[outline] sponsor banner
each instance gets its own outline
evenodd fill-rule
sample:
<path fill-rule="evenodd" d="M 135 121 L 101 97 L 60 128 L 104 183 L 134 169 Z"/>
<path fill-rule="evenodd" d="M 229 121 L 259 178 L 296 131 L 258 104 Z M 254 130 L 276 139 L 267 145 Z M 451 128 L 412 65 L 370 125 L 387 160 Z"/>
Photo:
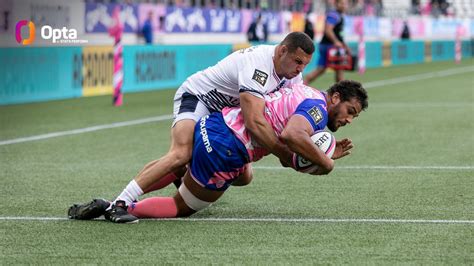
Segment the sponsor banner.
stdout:
<path fill-rule="evenodd" d="M 12 4 L 12 0 L 0 0 L 0 33 L 4 33 L 10 31 L 8 30 L 15 26 L 12 21 L 12 9 L 13 5 Z"/>
<path fill-rule="evenodd" d="M 62 47 L 46 48 L 30 47 L 28 48 L 1 48 L 0 51 L 0 84 L 0 104 L 6 104 L 21 103 L 78 97 L 82 95 L 80 80 L 80 76 L 77 70 L 82 68 L 80 58 L 82 48 L 78 47 Z"/>
<path fill-rule="evenodd" d="M 391 54 L 392 58 L 391 59 L 393 65 L 406 64 L 423 63 L 425 59 L 424 52 L 425 54 L 425 46 L 423 41 L 392 41 Z"/>
<path fill-rule="evenodd" d="M 467 32 L 471 34 L 469 36 L 473 37 L 474 35 L 474 19 L 470 19 L 470 22 L 469 20 L 468 24 L 470 28 L 470 32 L 469 29 Z"/>
<path fill-rule="evenodd" d="M 384 39 L 389 39 L 392 37 L 399 37 L 399 35 L 392 35 L 392 23 L 390 19 L 388 18 L 379 18 L 378 36 Z"/>
<path fill-rule="evenodd" d="M 241 12 L 241 25 L 242 31 L 246 33 L 254 19 L 253 15 L 253 11 L 246 9 L 242 9 Z"/>
<path fill-rule="evenodd" d="M 213 65 L 226 56 L 232 51 L 232 45 L 181 45 L 165 46 L 162 45 L 158 46 L 124 46 L 124 79 L 123 88 L 124 92 L 129 92 L 158 89 L 175 88 L 179 86 L 188 77 L 198 71 Z M 199 58 L 199 60 L 190 60 L 190 58 Z"/>
<path fill-rule="evenodd" d="M 282 32 L 287 33 L 291 31 L 291 29 L 292 13 L 289 11 L 282 11 L 281 14 L 281 18 L 282 18 L 280 22 L 280 26 L 282 30 Z"/>
<path fill-rule="evenodd" d="M 316 18 L 316 24 L 315 22 L 314 27 L 316 31 L 315 37 L 318 36 L 323 36 L 324 32 L 325 23 L 325 19 L 326 19 L 325 15 L 317 15 Z"/>
<path fill-rule="evenodd" d="M 425 25 L 426 25 L 425 21 L 420 17 L 412 17 L 408 19 L 408 24 L 410 31 L 410 35 L 412 39 L 428 37 L 426 35 L 426 29 Z M 400 33 L 401 35 L 401 30 Z"/>
<path fill-rule="evenodd" d="M 293 12 L 292 14 L 291 27 L 291 31 L 304 31 L 305 17 L 304 13 Z"/>
<path fill-rule="evenodd" d="M 448 37 L 455 38 L 457 28 L 461 21 L 453 19 L 447 19 L 441 18 L 439 19 L 433 19 L 432 22 L 432 29 L 435 29 L 435 34 L 438 36 Z"/>
<path fill-rule="evenodd" d="M 348 16 L 344 16 L 344 25 L 343 29 L 342 34 L 344 38 L 348 38 L 350 36 L 357 36 L 356 28 L 357 22 L 358 24 L 360 20 L 363 20 L 363 18 L 361 17 Z"/>
<path fill-rule="evenodd" d="M 468 58 L 473 56 L 474 54 L 474 41 L 472 40 L 471 40 L 462 41 L 461 47 L 462 57 L 463 58 L 468 57 Z"/>
<path fill-rule="evenodd" d="M 240 32 L 243 30 L 241 24 L 242 26 L 241 20 L 242 22 L 242 13 L 238 10 L 226 10 L 226 19 L 227 31 L 233 33 Z"/>
<path fill-rule="evenodd" d="M 90 3 L 86 3 L 85 18 L 85 33 L 104 33 L 108 32 L 108 28 L 113 21 L 112 16 L 116 4 L 106 4 Z M 124 32 L 137 32 L 138 28 L 138 6 L 135 4 L 121 4 L 120 20 L 124 25 Z"/>
<path fill-rule="evenodd" d="M 113 59 L 113 46 L 88 46 L 83 48 L 82 61 L 83 96 L 93 96 L 98 95 L 111 94 L 113 90 L 113 68 L 114 64 Z"/>
<path fill-rule="evenodd" d="M 389 66 L 392 64 L 391 57 L 392 59 L 391 52 L 391 43 L 389 42 L 383 42 L 382 47 L 382 65 L 385 66 Z"/>
<path fill-rule="evenodd" d="M 166 16 L 166 9 L 164 5 L 156 4 L 140 4 L 138 7 L 138 18 L 140 30 L 143 27 L 144 23 L 148 18 L 151 11 L 152 17 L 152 28 L 154 32 L 159 32 L 164 31 L 164 24 Z"/>
<path fill-rule="evenodd" d="M 262 17 L 265 23 L 267 23 L 268 31 L 269 34 L 275 34 L 282 33 L 282 29 L 280 21 L 282 20 L 282 14 L 279 12 L 263 12 Z"/>
<path fill-rule="evenodd" d="M 367 38 L 373 37 L 377 37 L 379 32 L 379 20 L 375 17 L 365 17 L 363 18 L 364 32 L 364 36 Z"/>
<path fill-rule="evenodd" d="M 453 41 L 432 41 L 431 51 L 432 53 L 431 58 L 432 56 L 432 61 L 437 61 L 452 60 L 454 59 L 455 51 L 455 46 Z"/>
<path fill-rule="evenodd" d="M 168 7 L 166 11 L 166 19 L 165 28 L 166 32 L 206 32 L 208 22 L 204 16 L 203 9 L 187 8 Z"/>
<path fill-rule="evenodd" d="M 383 62 L 382 57 L 383 42 L 366 42 L 366 67 L 369 68 L 373 68 L 382 66 Z"/>
<path fill-rule="evenodd" d="M 166 9 L 166 16 L 165 31 L 173 33 L 196 33 L 200 32 L 213 33 L 220 33 L 225 32 L 234 33 L 241 32 L 241 11 L 237 10 L 216 9 L 198 8 L 190 8 L 168 7 Z"/>
<path fill-rule="evenodd" d="M 30 6 L 31 14 L 31 20 L 39 27 L 46 25 L 50 26 L 53 28 L 61 28 L 65 27 L 69 28 L 71 23 L 72 19 L 73 6 L 67 4 L 58 4 L 36 1 L 32 1 Z"/>

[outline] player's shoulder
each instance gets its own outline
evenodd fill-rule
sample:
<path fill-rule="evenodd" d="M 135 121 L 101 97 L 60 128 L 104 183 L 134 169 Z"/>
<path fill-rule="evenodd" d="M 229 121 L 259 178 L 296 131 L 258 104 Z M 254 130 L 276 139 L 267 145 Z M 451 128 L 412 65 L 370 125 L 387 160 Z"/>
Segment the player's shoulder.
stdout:
<path fill-rule="evenodd" d="M 291 84 L 290 89 L 295 93 L 301 94 L 305 99 L 312 99 L 320 101 L 326 102 L 326 100 L 325 93 L 315 88 L 302 84 Z"/>
<path fill-rule="evenodd" d="M 341 18 L 341 14 L 336 10 L 331 10 L 327 11 L 326 15 L 327 19 L 338 20 Z"/>
<path fill-rule="evenodd" d="M 258 63 L 262 63 L 266 60 L 272 59 L 273 57 L 276 45 L 256 45 L 258 46 L 254 46 L 240 50 L 238 52 L 241 56 L 241 57 L 246 59 L 250 62 Z"/>

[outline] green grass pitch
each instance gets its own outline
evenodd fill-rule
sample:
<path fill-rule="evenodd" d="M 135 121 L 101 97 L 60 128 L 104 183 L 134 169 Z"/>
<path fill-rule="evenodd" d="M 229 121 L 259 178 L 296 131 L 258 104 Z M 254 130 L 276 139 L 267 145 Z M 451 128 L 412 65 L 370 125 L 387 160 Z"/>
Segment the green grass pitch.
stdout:
<path fill-rule="evenodd" d="M 368 88 L 370 108 L 351 124 L 335 134 L 337 138 L 350 137 L 355 145 L 352 155 L 336 162 L 335 170 L 329 176 L 310 176 L 279 168 L 276 158 L 270 156 L 255 165 L 253 182 L 245 187 L 231 187 L 221 199 L 209 208 L 188 219 L 174 220 L 143 220 L 137 225 L 119 225 L 102 221 L 72 221 L 65 219 L 67 208 L 73 203 L 87 201 L 94 197 L 113 199 L 147 162 L 160 157 L 169 149 L 170 120 L 107 129 L 40 140 L 0 145 L 0 264 L 221 264 L 423 264 L 473 265 L 474 258 L 474 60 L 468 59 L 458 65 L 448 62 L 370 69 L 363 76 L 348 72 L 345 77 L 362 81 Z M 95 97 L 0 107 L 0 142 L 7 140 L 171 114 L 174 90 L 124 94 L 124 106 L 117 108 L 111 106 L 111 96 Z M 333 81 L 333 72 L 327 74 L 312 85 L 325 90 Z M 170 187 L 150 195 L 172 195 L 176 189 Z M 411 80 L 399 79 L 407 76 L 414 76 Z"/>

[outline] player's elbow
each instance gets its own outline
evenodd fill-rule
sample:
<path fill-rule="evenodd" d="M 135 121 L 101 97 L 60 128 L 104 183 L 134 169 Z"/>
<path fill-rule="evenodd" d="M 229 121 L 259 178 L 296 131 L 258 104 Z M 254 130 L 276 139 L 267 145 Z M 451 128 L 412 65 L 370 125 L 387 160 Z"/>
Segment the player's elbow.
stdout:
<path fill-rule="evenodd" d="M 280 136 L 280 140 L 284 143 L 292 150 L 293 150 L 292 147 L 297 143 L 299 138 L 299 134 L 297 131 L 287 128 L 285 128 L 281 134 Z"/>
<path fill-rule="evenodd" d="M 334 161 L 331 159 L 327 159 L 329 160 L 325 160 L 320 166 L 320 171 L 321 169 L 320 175 L 326 175 L 330 173 L 334 168 Z"/>
<path fill-rule="evenodd" d="M 245 128 L 253 135 L 258 135 L 258 134 L 261 130 L 261 128 L 265 126 L 266 121 L 262 121 L 258 116 L 248 119 L 244 119 Z"/>

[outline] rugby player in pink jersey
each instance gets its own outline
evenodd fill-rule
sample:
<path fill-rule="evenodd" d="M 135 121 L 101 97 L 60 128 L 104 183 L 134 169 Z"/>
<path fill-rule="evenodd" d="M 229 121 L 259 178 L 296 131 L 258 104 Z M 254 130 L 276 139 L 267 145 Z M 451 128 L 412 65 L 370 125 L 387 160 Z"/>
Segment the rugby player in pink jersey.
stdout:
<path fill-rule="evenodd" d="M 145 193 L 167 185 L 173 181 L 178 187 L 181 180 L 181 175 L 174 175 L 186 167 L 191 158 L 193 145 L 194 129 L 200 118 L 214 112 L 220 112 L 223 108 L 239 106 L 244 110 L 245 123 L 254 140 L 284 161 L 291 162 L 292 154 L 285 146 L 281 145 L 273 131 L 263 116 L 263 110 L 265 103 L 263 96 L 284 87 L 303 83 L 302 71 L 311 60 L 314 49 L 314 45 L 311 39 L 305 34 L 301 32 L 291 32 L 278 45 L 260 45 L 236 51 L 209 68 L 197 72 L 184 81 L 175 94 L 173 110 L 174 118 L 171 131 L 171 143 L 169 151 L 159 159 L 149 162 L 112 202 L 101 199 L 97 199 L 85 204 L 73 204 L 68 211 L 68 217 L 72 219 L 86 220 L 96 218 L 103 214 L 107 220 L 117 223 L 131 223 L 136 222 L 137 218 L 127 212 L 127 207 Z"/>
<path fill-rule="evenodd" d="M 230 185 L 247 185 L 252 179 L 252 172 L 251 163 L 256 161 L 269 154 L 268 150 L 258 145 L 246 128 L 243 119 L 242 109 L 238 107 L 223 108 L 222 113 L 213 113 L 202 118 L 197 122 L 194 132 L 194 138 L 192 159 L 184 176 L 183 181 L 174 197 L 151 197 L 132 204 L 128 207 L 128 212 L 138 218 L 162 218 L 185 217 L 190 215 L 207 207 L 220 198 Z M 298 154 L 319 166 L 316 175 L 327 174 L 334 168 L 334 160 L 350 154 L 350 150 L 353 146 L 351 140 L 347 139 L 337 141 L 335 153 L 330 159 L 311 141 L 311 136 L 317 131 L 327 128 L 334 132 L 349 123 L 368 107 L 368 98 L 365 89 L 356 81 L 345 80 L 334 84 L 326 93 L 304 85 L 293 85 L 289 88 L 285 88 L 265 96 L 265 118 L 272 127 L 282 144 L 287 146 L 293 153 Z"/>

